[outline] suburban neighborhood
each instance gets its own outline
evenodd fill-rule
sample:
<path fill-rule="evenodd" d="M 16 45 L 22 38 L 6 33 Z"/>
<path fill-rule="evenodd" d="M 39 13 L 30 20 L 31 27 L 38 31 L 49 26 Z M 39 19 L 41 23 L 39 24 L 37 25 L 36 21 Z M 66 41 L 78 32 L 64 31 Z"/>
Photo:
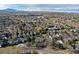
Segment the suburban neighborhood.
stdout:
<path fill-rule="evenodd" d="M 0 12 L 0 53 L 3 54 L 7 54 L 5 53 L 10 54 L 78 54 L 79 52 L 79 21 L 78 17 L 79 19 L 79 14 L 71 13 L 54 12 L 24 12 L 8 13 L 4 13 Z"/>

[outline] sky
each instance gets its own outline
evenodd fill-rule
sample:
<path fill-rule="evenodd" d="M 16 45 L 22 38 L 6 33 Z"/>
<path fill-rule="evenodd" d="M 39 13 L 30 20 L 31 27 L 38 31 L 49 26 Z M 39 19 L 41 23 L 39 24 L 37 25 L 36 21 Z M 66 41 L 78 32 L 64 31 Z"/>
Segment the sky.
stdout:
<path fill-rule="evenodd" d="M 66 12 L 74 12 L 72 11 L 77 12 L 79 11 L 79 4 L 0 4 L 0 10 L 7 9 L 7 8 L 12 9 L 26 11 L 53 11 Z"/>

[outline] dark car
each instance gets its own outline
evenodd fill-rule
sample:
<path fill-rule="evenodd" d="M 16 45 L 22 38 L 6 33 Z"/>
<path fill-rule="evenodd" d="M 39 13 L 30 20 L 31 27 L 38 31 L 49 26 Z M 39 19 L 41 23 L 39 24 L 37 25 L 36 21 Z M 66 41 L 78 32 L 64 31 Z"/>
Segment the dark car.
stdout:
<path fill-rule="evenodd" d="M 3 47 L 5 47 L 9 45 L 9 43 L 7 42 L 0 42 L 0 46 Z"/>
<path fill-rule="evenodd" d="M 12 35 L 9 33 L 2 33 L 4 34 L 0 34 L 0 39 L 5 39 L 5 37 L 8 38 Z"/>
<path fill-rule="evenodd" d="M 16 45 L 14 41 L 8 41 L 9 45 L 9 46 Z"/>

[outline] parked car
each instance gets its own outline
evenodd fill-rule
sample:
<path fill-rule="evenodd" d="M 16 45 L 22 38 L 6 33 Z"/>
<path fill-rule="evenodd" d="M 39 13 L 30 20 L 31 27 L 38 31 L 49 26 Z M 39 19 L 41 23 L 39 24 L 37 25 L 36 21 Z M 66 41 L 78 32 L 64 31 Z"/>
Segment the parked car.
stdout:
<path fill-rule="evenodd" d="M 9 45 L 9 43 L 7 42 L 0 42 L 0 47 L 5 47 Z"/>

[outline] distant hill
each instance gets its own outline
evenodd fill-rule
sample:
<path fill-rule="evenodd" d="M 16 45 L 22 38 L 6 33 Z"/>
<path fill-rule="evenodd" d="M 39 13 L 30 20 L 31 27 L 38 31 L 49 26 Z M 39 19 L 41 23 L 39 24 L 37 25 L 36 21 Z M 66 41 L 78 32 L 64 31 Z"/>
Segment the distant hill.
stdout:
<path fill-rule="evenodd" d="M 1 11 L 10 12 L 16 12 L 18 10 L 12 9 L 8 9 L 10 8 L 6 9 L 5 9 Z"/>
<path fill-rule="evenodd" d="M 17 14 L 15 15 L 41 15 L 42 12 L 34 11 L 22 11 L 24 10 L 20 11 L 22 10 L 11 9 L 7 8 L 9 9 L 0 10 L 0 14 L 3 15 L 8 14 L 13 15 Z"/>
<path fill-rule="evenodd" d="M 7 8 L 7 9 L 0 10 L 0 15 L 6 15 L 4 14 L 13 15 L 41 15 L 46 14 L 59 13 L 79 13 L 79 11 L 78 10 L 74 11 L 65 11 L 61 12 L 55 11 L 57 12 L 47 11 L 25 11 L 21 10 L 23 11 L 14 9 Z"/>
<path fill-rule="evenodd" d="M 0 13 L 6 13 L 13 12 L 17 12 L 17 10 L 13 9 L 11 9 L 7 8 L 9 9 L 0 10 Z"/>

